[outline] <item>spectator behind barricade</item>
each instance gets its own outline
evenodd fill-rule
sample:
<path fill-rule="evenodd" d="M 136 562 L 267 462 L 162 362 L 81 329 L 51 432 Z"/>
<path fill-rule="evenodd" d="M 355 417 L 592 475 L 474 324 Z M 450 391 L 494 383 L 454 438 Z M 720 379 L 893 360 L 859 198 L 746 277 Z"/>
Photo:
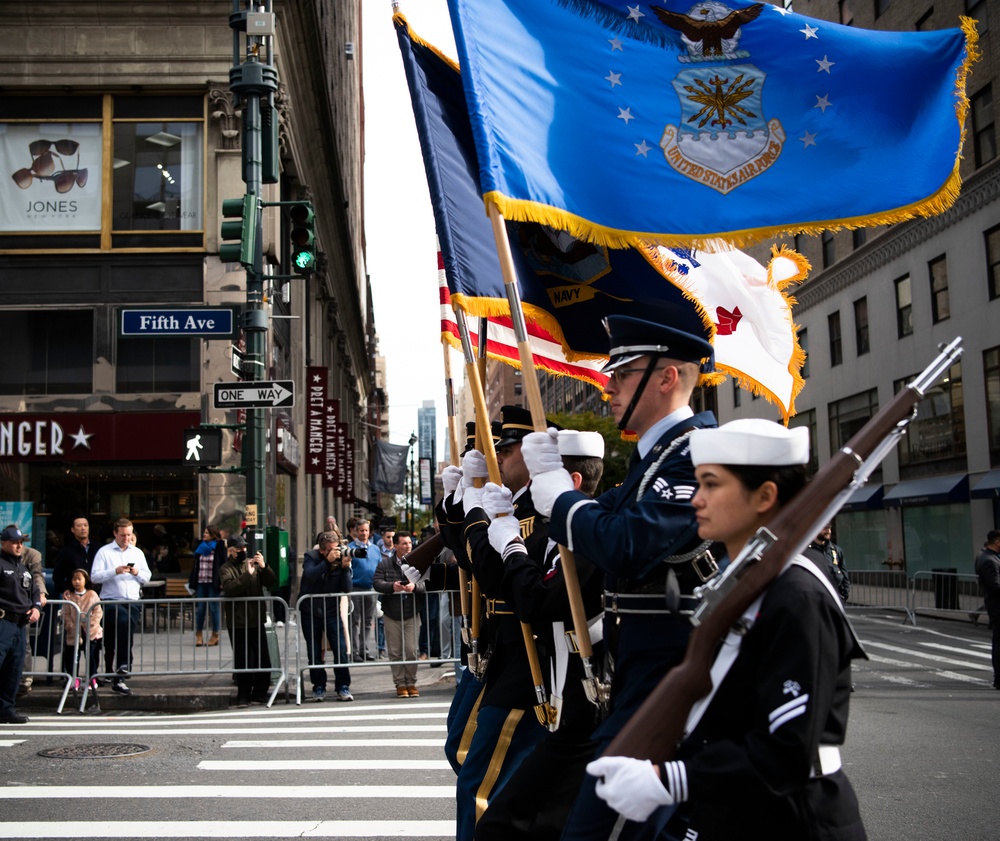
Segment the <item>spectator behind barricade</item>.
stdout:
<path fill-rule="evenodd" d="M 394 550 L 394 540 L 395 528 L 389 525 L 381 526 L 381 535 L 377 545 L 384 559 L 392 557 Z"/>
<path fill-rule="evenodd" d="M 64 604 L 61 610 L 64 633 L 63 670 L 75 676 L 74 690 L 80 689 L 79 664 L 81 657 L 88 666 L 85 679 L 93 690 L 97 688 L 95 674 L 98 668 L 100 647 L 103 636 L 103 609 L 100 605 L 100 599 L 86 570 L 77 568 L 70 577 L 70 587 L 61 595 L 64 601 L 75 604 L 79 610 L 74 609 L 71 604 Z"/>
<path fill-rule="evenodd" d="M 324 532 L 319 535 L 318 548 L 307 551 L 304 555 L 300 589 L 301 621 L 305 640 L 314 700 L 323 701 L 326 696 L 327 675 L 324 666 L 322 642 L 324 631 L 333 653 L 337 700 L 352 701 L 350 672 L 346 665 L 349 661 L 347 642 L 347 624 L 341 613 L 341 597 L 323 598 L 328 595 L 350 593 L 353 587 L 350 558 L 343 554 L 335 532 Z"/>
<path fill-rule="evenodd" d="M 104 637 L 105 669 L 110 672 L 114 668 L 117 656 L 117 668 L 111 687 L 113 692 L 127 696 L 133 693 L 124 680 L 131 674 L 133 637 L 140 618 L 141 608 L 139 603 L 141 587 L 149 582 L 151 576 L 144 554 L 132 544 L 133 523 L 125 517 L 114 522 L 114 540 L 100 548 L 95 558 L 91 577 L 94 583 L 102 585 L 101 593 L 105 611 L 105 633 Z"/>
<path fill-rule="evenodd" d="M 53 573 L 53 592 L 61 593 L 70 588 L 72 572 L 78 569 L 84 569 L 90 575 L 99 544 L 90 538 L 89 521 L 83 517 L 78 517 L 73 520 L 71 528 L 72 539 L 61 548 L 55 558 Z M 94 588 L 99 592 L 99 586 Z"/>
<path fill-rule="evenodd" d="M 416 686 L 417 664 L 410 662 L 395 662 L 413 660 L 417 652 L 418 617 L 416 595 L 424 592 L 424 582 L 411 583 L 401 568 L 402 559 L 412 550 L 412 539 L 409 532 L 399 531 L 394 534 L 394 553 L 390 558 L 384 559 L 379 563 L 373 576 L 373 587 L 380 595 L 384 617 L 387 648 L 397 697 L 419 697 L 419 692 Z"/>
<path fill-rule="evenodd" d="M 842 601 L 847 603 L 850 593 L 850 579 L 845 565 L 843 549 L 837 544 L 832 541 L 832 524 L 826 524 L 819 532 L 807 548 L 807 554 L 810 549 L 818 555 L 825 561 L 827 572 Z"/>
<path fill-rule="evenodd" d="M 372 590 L 373 575 L 383 556 L 375 544 L 370 541 L 370 522 L 365 519 L 357 519 L 350 533 L 352 539 L 349 543 L 354 592 Z M 358 596 L 353 598 L 354 611 L 351 617 L 352 649 L 354 661 L 375 660 L 377 655 L 377 647 L 375 633 L 375 622 L 378 598 L 374 593 L 366 596 Z"/>
<path fill-rule="evenodd" d="M 44 617 L 48 593 L 44 576 L 41 552 L 25 544 L 23 548 L 22 561 L 30 572 L 34 583 L 39 588 L 41 608 Z M 45 649 L 49 641 L 40 634 L 35 639 L 35 645 L 43 650 L 32 650 L 30 635 L 25 635 L 26 652 L 25 671 L 31 671 L 33 667 L 32 662 L 32 656 L 43 656 L 47 653 Z M 18 695 L 24 695 L 31 691 L 33 676 L 22 674 Z M 30 541 L 30 534 L 25 534 L 24 539 Z M 9 524 L 9 528 L 16 528 L 15 524 Z"/>
<path fill-rule="evenodd" d="M 214 646 L 219 644 L 219 633 L 221 626 L 220 605 L 218 601 L 203 601 L 203 599 L 218 599 L 222 594 L 220 579 L 220 571 L 227 558 L 226 545 L 217 526 L 209 525 L 204 528 L 201 543 L 195 548 L 195 560 L 188 581 L 188 588 L 198 600 L 195 613 L 196 648 L 205 645 L 203 637 L 203 626 L 207 611 L 211 620 L 212 634 L 206 645 Z"/>
<path fill-rule="evenodd" d="M 236 706 L 242 707 L 266 701 L 270 680 L 270 659 L 265 630 L 268 603 L 259 597 L 267 595 L 266 589 L 275 588 L 277 579 L 273 570 L 265 564 L 264 557 L 259 551 L 251 558 L 247 558 L 245 538 L 238 535 L 229 540 L 228 556 L 220 571 L 221 589 L 227 600 L 224 604 L 226 623 L 231 635 L 237 690 Z M 259 668 L 263 671 L 238 671 Z"/>
<path fill-rule="evenodd" d="M 984 605 L 989 617 L 992 631 L 992 647 L 993 685 L 994 689 L 1000 689 L 1000 530 L 990 530 L 986 536 L 986 542 L 975 560 L 975 567 L 984 597 Z"/>
<path fill-rule="evenodd" d="M 341 535 L 336 519 L 333 515 L 329 515 L 326 517 L 324 529 L 316 537 L 313 544 L 318 544 L 321 536 L 327 532 L 334 532 L 336 535 L 339 542 Z"/>

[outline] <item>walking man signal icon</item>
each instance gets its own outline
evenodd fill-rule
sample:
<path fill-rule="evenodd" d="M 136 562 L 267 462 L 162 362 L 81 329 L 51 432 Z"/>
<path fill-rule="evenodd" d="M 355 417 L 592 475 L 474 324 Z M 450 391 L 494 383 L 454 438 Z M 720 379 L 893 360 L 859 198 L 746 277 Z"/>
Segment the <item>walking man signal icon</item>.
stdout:
<path fill-rule="evenodd" d="M 222 461 L 222 429 L 202 427 L 184 430 L 184 450 L 183 463 L 187 465 L 196 465 L 200 468 L 220 465 Z"/>
<path fill-rule="evenodd" d="M 204 446 L 201 442 L 201 435 L 196 433 L 193 437 L 187 440 L 187 453 L 185 457 L 185 461 L 200 461 L 200 452 Z"/>

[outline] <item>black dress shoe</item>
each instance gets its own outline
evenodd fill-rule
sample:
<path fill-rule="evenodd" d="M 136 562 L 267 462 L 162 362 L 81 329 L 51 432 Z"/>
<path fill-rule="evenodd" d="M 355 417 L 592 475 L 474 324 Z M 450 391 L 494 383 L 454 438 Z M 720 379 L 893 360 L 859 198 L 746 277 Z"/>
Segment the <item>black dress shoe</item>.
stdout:
<path fill-rule="evenodd" d="M 30 719 L 25 715 L 15 714 L 11 716 L 0 718 L 0 723 L 5 724 L 26 724 Z"/>

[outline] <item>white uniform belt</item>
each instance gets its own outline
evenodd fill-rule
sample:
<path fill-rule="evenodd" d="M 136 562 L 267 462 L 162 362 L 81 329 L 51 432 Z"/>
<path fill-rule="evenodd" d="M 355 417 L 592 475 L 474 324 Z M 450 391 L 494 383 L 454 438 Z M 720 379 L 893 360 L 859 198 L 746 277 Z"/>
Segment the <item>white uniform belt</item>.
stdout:
<path fill-rule="evenodd" d="M 810 773 L 811 778 L 830 775 L 841 769 L 842 763 L 839 746 L 833 745 L 820 745 L 818 751 L 818 756 L 817 767 L 813 768 Z"/>

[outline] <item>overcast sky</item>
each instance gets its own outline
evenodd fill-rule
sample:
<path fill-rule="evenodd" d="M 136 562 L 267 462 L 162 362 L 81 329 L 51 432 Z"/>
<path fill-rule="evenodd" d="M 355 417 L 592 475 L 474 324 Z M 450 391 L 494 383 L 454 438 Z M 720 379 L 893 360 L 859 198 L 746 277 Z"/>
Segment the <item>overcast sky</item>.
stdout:
<path fill-rule="evenodd" d="M 375 317 L 381 352 L 387 361 L 390 442 L 404 445 L 417 426 L 417 409 L 428 399 L 437 404 L 438 458 L 443 460 L 447 421 L 437 285 L 437 259 L 435 231 L 427 185 L 402 64 L 393 24 L 391 0 L 362 0 L 364 98 L 365 102 L 365 223 L 367 243 L 367 265 L 373 291 Z M 456 54 L 446 0 L 401 0 L 400 8 L 415 33 L 453 58 Z M 452 351 L 452 374 L 461 385 L 461 357 Z"/>

